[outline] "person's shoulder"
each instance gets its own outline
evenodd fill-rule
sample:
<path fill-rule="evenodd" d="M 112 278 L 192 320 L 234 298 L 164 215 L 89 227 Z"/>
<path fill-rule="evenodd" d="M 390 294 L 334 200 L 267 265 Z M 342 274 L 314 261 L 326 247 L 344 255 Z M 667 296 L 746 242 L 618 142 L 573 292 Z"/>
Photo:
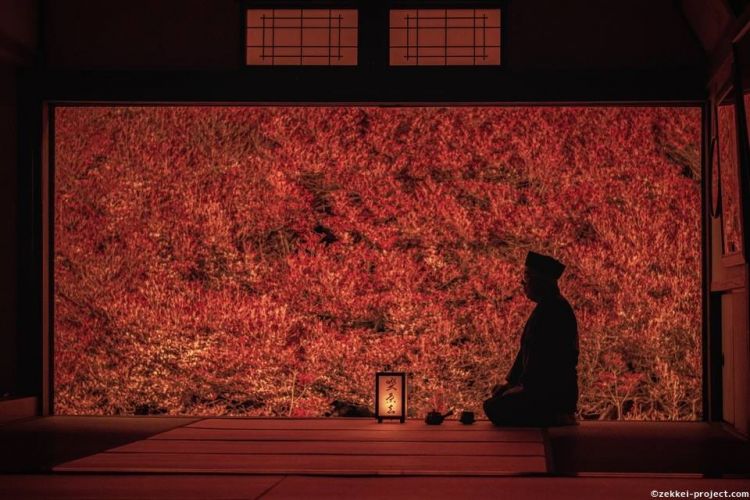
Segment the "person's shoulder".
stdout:
<path fill-rule="evenodd" d="M 539 304 L 546 308 L 571 308 L 570 304 L 564 296 L 558 293 L 557 295 L 549 297 Z"/>
<path fill-rule="evenodd" d="M 556 298 L 559 304 L 559 307 L 570 310 L 572 311 L 572 307 L 569 302 L 562 294 L 558 294 L 557 298 Z"/>
<path fill-rule="evenodd" d="M 543 307 L 546 313 L 557 316 L 571 316 L 575 317 L 574 310 L 566 298 L 560 294 L 549 299 L 543 303 Z"/>

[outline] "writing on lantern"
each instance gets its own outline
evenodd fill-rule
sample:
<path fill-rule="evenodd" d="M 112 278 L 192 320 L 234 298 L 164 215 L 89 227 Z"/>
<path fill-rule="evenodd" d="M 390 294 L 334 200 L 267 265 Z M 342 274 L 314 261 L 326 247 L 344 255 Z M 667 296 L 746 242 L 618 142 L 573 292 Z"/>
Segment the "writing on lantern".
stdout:
<path fill-rule="evenodd" d="M 389 415 L 396 415 L 395 407 L 397 403 L 395 394 L 397 390 L 397 385 L 398 381 L 396 377 L 388 377 L 386 380 L 386 409 L 387 407 L 386 413 Z"/>
<path fill-rule="evenodd" d="M 406 374 L 401 372 L 378 372 L 376 375 L 376 417 L 380 423 L 384 419 L 397 419 L 405 423 L 406 403 Z"/>

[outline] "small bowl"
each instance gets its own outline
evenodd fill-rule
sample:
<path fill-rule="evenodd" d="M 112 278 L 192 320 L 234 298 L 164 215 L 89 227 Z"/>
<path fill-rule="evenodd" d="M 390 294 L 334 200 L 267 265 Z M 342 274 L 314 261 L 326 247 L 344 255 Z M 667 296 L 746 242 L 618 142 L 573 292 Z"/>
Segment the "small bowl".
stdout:
<path fill-rule="evenodd" d="M 475 416 L 474 412 L 467 411 L 463 411 L 461 414 L 460 418 L 460 422 L 465 425 L 470 425 L 474 423 L 475 421 Z"/>

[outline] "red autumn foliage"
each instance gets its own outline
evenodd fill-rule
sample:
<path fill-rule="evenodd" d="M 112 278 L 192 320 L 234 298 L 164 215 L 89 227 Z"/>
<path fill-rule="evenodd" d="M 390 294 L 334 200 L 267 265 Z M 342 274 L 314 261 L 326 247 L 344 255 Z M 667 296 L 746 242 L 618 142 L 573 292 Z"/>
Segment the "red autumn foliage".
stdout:
<path fill-rule="evenodd" d="M 410 372 L 410 414 L 421 417 L 435 405 L 478 411 L 492 386 L 502 380 L 518 347 L 520 332 L 533 304 L 523 297 L 519 281 L 527 249 L 554 255 L 568 265 L 560 286 L 577 313 L 581 341 L 579 410 L 583 418 L 663 419 L 688 420 L 701 417 L 699 110 L 679 108 L 458 107 L 450 108 L 303 107 L 70 107 L 55 110 L 55 403 L 58 414 L 167 414 L 317 416 L 327 413 L 332 399 L 372 406 L 375 371 L 392 370 Z"/>

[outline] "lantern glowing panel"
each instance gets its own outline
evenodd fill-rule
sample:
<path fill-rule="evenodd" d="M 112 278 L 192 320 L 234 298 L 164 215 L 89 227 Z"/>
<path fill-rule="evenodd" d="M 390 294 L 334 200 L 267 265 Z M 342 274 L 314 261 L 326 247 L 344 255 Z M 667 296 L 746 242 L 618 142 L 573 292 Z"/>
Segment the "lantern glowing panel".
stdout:
<path fill-rule="evenodd" d="M 385 419 L 398 419 L 401 423 L 405 423 L 406 411 L 406 374 L 402 372 L 380 372 L 376 374 L 375 395 L 375 412 L 378 422 L 381 423 Z"/>

